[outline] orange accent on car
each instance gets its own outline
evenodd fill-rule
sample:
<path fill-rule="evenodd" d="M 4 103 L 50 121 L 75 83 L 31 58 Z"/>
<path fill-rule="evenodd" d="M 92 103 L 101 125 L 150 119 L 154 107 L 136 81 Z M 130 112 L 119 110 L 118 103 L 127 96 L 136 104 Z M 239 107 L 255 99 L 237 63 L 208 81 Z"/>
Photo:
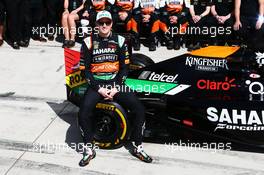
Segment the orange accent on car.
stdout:
<path fill-rule="evenodd" d="M 207 47 L 192 51 L 191 54 L 191 55 L 195 56 L 208 57 L 221 58 L 225 58 L 231 55 L 241 48 L 237 46 L 232 47 L 228 46 L 209 46 Z"/>

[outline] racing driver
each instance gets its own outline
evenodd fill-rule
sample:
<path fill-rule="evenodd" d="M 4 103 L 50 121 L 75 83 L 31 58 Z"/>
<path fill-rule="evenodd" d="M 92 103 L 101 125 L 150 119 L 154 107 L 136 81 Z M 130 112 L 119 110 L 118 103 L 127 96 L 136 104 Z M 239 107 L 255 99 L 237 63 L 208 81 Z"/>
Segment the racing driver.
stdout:
<path fill-rule="evenodd" d="M 90 160 L 94 158 L 96 154 L 92 144 L 93 137 L 94 133 L 92 128 L 93 118 L 92 112 L 98 101 L 103 99 L 116 101 L 126 108 L 130 110 L 134 117 L 134 131 L 131 138 L 134 148 L 129 152 L 134 156 L 143 161 L 148 163 L 152 162 L 152 158 L 144 152 L 142 144 L 142 136 L 145 119 L 144 108 L 142 104 L 124 83 L 128 72 L 127 65 L 129 61 L 128 56 L 129 56 L 124 37 L 115 34 L 111 32 L 113 22 L 111 14 L 107 11 L 99 11 L 96 17 L 96 25 L 98 28 L 98 34 L 93 34 L 85 39 L 82 45 L 81 52 L 81 58 L 80 65 L 85 65 L 85 73 L 88 83 L 90 86 L 85 93 L 85 95 L 80 108 L 79 117 L 79 121 L 81 129 L 84 135 L 83 140 L 85 145 L 84 148 L 83 157 L 79 163 L 80 166 L 86 166 Z"/>

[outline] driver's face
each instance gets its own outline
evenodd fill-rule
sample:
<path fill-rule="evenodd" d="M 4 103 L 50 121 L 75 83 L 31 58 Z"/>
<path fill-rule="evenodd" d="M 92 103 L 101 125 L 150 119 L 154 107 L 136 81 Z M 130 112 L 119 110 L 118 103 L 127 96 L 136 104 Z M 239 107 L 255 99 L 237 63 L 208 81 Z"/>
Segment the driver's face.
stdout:
<path fill-rule="evenodd" d="M 99 33 L 101 33 L 105 35 L 111 32 L 112 26 L 112 20 L 111 20 L 107 18 L 104 18 L 100 19 L 98 22 L 97 20 L 97 25 L 99 29 Z"/>

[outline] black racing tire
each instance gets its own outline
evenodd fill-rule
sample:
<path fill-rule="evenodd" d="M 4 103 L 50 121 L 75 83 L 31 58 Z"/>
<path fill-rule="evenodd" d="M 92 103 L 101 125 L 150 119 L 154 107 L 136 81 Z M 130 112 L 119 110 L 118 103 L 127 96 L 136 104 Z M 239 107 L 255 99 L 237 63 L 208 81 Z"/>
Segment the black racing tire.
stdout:
<path fill-rule="evenodd" d="M 130 62 L 129 69 L 131 70 L 135 70 L 151 65 L 156 63 L 149 57 L 143 54 L 137 53 L 133 53 L 131 57 L 130 58 Z"/>
<path fill-rule="evenodd" d="M 122 147 L 124 143 L 127 139 L 130 133 L 130 125 L 128 120 L 126 111 L 118 104 L 114 102 L 101 102 L 97 103 L 96 108 L 94 112 L 94 131 L 95 131 L 93 143 L 97 146 L 102 149 L 114 149 Z M 81 134 L 83 137 L 83 133 L 81 129 Z"/>

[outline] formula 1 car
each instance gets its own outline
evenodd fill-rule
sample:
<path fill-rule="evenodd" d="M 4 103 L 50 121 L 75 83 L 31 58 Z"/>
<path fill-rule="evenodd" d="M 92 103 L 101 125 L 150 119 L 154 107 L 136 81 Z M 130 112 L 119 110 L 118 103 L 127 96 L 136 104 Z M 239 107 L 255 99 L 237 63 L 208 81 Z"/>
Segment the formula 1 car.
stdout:
<path fill-rule="evenodd" d="M 144 104 L 146 109 L 147 129 L 148 129 L 148 121 L 154 121 L 165 124 L 168 130 L 180 128 L 198 133 L 206 134 L 216 138 L 229 140 L 231 142 L 264 148 L 264 71 L 263 67 L 264 63 L 264 54 L 243 48 L 222 46 L 210 46 L 157 63 L 155 63 L 147 56 L 140 54 L 132 54 L 130 64 L 130 71 L 126 81 L 126 85 L 136 92 L 139 98 Z M 103 148 L 116 148 L 122 146 L 127 138 L 128 140 L 132 129 L 130 124 L 133 116 L 130 116 L 129 111 L 125 109 L 115 102 L 109 101 L 102 101 L 96 105 L 95 113 L 96 117 L 96 133 L 94 138 L 96 143 Z M 77 67 L 81 53 L 65 48 L 66 83 L 68 100 L 78 106 L 87 86 L 83 71 Z"/>

